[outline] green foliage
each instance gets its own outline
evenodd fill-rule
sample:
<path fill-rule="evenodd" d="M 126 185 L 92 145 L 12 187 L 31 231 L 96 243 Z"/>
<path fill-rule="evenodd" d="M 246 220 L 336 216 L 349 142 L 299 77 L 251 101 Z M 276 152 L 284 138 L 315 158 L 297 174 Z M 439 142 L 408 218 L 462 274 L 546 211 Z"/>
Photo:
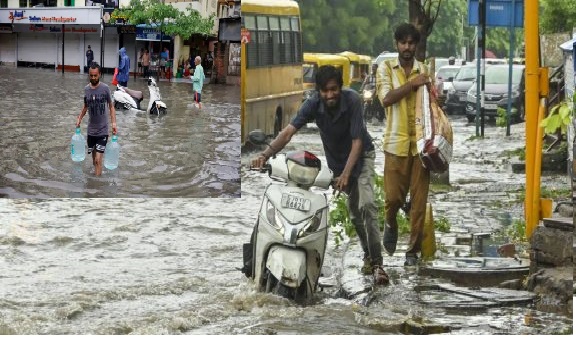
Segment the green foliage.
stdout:
<path fill-rule="evenodd" d="M 510 32 L 509 28 L 505 27 L 488 27 L 486 34 L 486 49 L 493 51 L 498 57 L 505 58 L 509 58 L 510 48 Z M 514 45 L 515 49 L 519 49 L 522 45 L 524 39 L 523 28 L 515 28 L 514 33 Z"/>
<path fill-rule="evenodd" d="M 165 29 L 165 33 L 171 35 L 179 35 L 185 37 L 191 36 L 193 34 L 201 34 L 208 35 L 213 31 L 215 15 L 213 14 L 207 18 L 203 18 L 198 11 L 195 10 L 190 6 L 186 9 L 187 13 L 178 16 L 175 20 L 174 24 L 168 25 Z"/>
<path fill-rule="evenodd" d="M 508 157 L 508 158 L 517 156 L 518 158 L 519 156 L 519 160 L 525 160 L 526 153 L 525 148 L 526 147 L 521 147 L 523 148 L 520 148 L 512 150 L 507 150 L 503 152 L 500 156 Z"/>
<path fill-rule="evenodd" d="M 445 217 L 439 217 L 438 219 L 434 220 L 434 226 L 435 230 L 436 230 L 443 233 L 449 233 L 451 228 L 451 226 L 448 219 Z"/>
<path fill-rule="evenodd" d="M 500 107 L 497 108 L 497 112 L 498 116 L 496 118 L 496 125 L 500 127 L 506 127 L 507 123 L 507 111 L 504 109 Z"/>
<path fill-rule="evenodd" d="M 329 224 L 332 228 L 333 233 L 336 246 L 339 246 L 346 236 L 350 238 L 357 236 L 355 228 L 350 219 L 347 206 L 347 195 L 341 194 L 337 197 L 332 198 L 331 205 L 331 209 L 329 213 Z M 376 174 L 374 180 L 374 192 L 375 204 L 377 209 L 378 219 L 378 223 L 381 233 L 383 233 L 386 215 L 384 207 L 385 199 L 385 195 L 383 187 L 383 176 Z M 397 213 L 398 233 L 402 235 L 410 233 L 410 221 L 402 210 Z M 444 217 L 439 217 L 434 223 L 435 229 L 441 232 L 450 232 L 450 222 Z"/>
<path fill-rule="evenodd" d="M 495 234 L 496 237 L 501 237 L 506 238 L 512 243 L 527 243 L 526 232 L 526 224 L 524 220 L 518 219 L 514 219 L 512 224 L 502 229 Z"/>
<path fill-rule="evenodd" d="M 186 10 L 186 12 L 182 12 L 176 8 L 159 0 L 130 0 L 130 4 L 127 7 L 115 9 L 111 16 L 113 19 L 118 18 L 126 19 L 131 24 L 154 24 L 158 25 L 158 30 L 168 35 L 179 35 L 186 38 L 193 34 L 202 34 L 207 35 L 211 34 L 214 24 L 214 14 L 207 18 L 203 18 L 198 11 L 192 9 L 191 4 Z"/>
<path fill-rule="evenodd" d="M 570 125 L 571 121 L 572 103 L 568 103 L 567 101 L 562 101 L 551 108 L 549 113 L 547 117 L 542 120 L 540 126 L 544 128 L 544 132 L 547 134 L 556 134 L 559 129 L 562 134 L 566 133 L 568 125 Z"/>
<path fill-rule="evenodd" d="M 393 30 L 399 23 L 407 20 L 407 4 L 403 1 L 398 3 L 392 0 L 376 0 L 352 1 L 336 0 L 332 1 L 322 0 L 309 0 L 299 2 L 301 11 L 303 38 L 303 50 L 308 52 L 339 52 L 347 50 L 362 54 L 376 55 L 385 50 L 395 50 L 393 39 Z M 404 8 L 402 14 L 398 11 L 398 7 Z"/>
<path fill-rule="evenodd" d="M 540 192 L 540 197 L 543 198 L 557 200 L 570 198 L 572 192 L 570 187 L 564 188 L 549 188 L 543 185 Z M 517 201 L 524 201 L 526 197 L 525 189 L 521 189 L 523 190 L 518 191 L 517 196 Z"/>
<path fill-rule="evenodd" d="M 558 0 L 540 0 L 539 3 L 541 8 L 540 9 L 541 14 L 539 22 L 540 26 L 540 32 L 544 34 L 553 33 L 571 32 L 573 27 L 576 27 L 576 1 Z"/>
<path fill-rule="evenodd" d="M 384 51 L 397 51 L 393 36 L 395 28 L 401 23 L 409 21 L 409 1 L 379 0 L 348 1 L 342 0 L 307 0 L 299 2 L 301 11 L 303 36 L 303 50 L 307 52 L 328 52 L 333 53 L 349 50 L 357 53 L 375 56 Z M 459 55 L 462 47 L 467 46 L 469 51 L 474 50 L 474 40 L 475 28 L 467 24 L 468 12 L 468 0 L 461 0 L 439 1 L 427 0 L 422 2 L 425 8 L 439 6 L 438 16 L 428 37 L 426 45 L 427 56 L 446 57 Z M 491 50 L 501 57 L 509 57 L 510 37 L 508 28 L 502 27 L 487 27 L 486 48 Z M 522 28 L 515 28 L 515 46 L 520 47 L 524 38 Z"/>

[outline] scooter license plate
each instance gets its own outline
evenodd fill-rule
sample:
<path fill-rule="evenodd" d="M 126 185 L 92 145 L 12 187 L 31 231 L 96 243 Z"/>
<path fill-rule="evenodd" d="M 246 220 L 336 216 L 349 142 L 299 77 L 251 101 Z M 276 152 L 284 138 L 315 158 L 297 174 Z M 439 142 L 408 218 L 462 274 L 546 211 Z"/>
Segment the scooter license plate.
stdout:
<path fill-rule="evenodd" d="M 287 208 L 294 209 L 302 211 L 309 211 L 311 206 L 311 201 L 307 199 L 298 197 L 288 194 L 283 193 L 282 196 L 281 203 L 282 207 Z"/>

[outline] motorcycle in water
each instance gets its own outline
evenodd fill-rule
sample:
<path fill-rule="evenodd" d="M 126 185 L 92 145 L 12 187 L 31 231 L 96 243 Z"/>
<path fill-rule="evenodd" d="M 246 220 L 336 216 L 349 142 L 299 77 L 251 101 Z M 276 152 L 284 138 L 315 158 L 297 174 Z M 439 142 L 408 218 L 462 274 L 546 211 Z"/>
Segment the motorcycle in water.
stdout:
<path fill-rule="evenodd" d="M 366 123 L 371 122 L 373 117 L 374 117 L 373 105 L 374 87 L 372 86 L 367 85 L 362 92 L 363 106 L 363 116 Z"/>
<path fill-rule="evenodd" d="M 156 114 L 158 115 L 167 113 L 167 107 L 165 103 L 161 99 L 161 95 L 158 87 L 153 77 L 149 77 L 147 82 L 150 95 L 147 111 L 150 114 Z"/>
<path fill-rule="evenodd" d="M 135 109 L 140 110 L 140 104 L 143 99 L 143 93 L 140 91 L 128 89 L 129 88 L 118 85 L 117 90 L 113 92 L 114 106 L 117 109 L 124 109 L 128 110 L 131 109 Z"/>
<path fill-rule="evenodd" d="M 319 281 L 322 271 L 328 235 L 328 217 L 329 207 L 327 195 L 309 189 L 313 186 L 326 189 L 331 185 L 333 177 L 332 171 L 313 154 L 307 151 L 298 150 L 276 155 L 269 159 L 262 172 L 267 172 L 271 179 L 282 183 L 270 183 L 266 188 L 251 243 L 243 245 L 245 266 L 249 266 L 247 276 L 253 278 L 259 290 L 273 293 L 303 303 L 310 299 L 319 286 Z M 250 141 L 255 144 L 267 144 L 265 134 L 258 129 L 249 134 Z"/>
<path fill-rule="evenodd" d="M 366 122 L 371 122 L 375 116 L 379 122 L 383 122 L 385 115 L 385 111 L 376 94 L 375 85 L 366 85 L 362 93 L 363 105 L 363 115 Z"/>

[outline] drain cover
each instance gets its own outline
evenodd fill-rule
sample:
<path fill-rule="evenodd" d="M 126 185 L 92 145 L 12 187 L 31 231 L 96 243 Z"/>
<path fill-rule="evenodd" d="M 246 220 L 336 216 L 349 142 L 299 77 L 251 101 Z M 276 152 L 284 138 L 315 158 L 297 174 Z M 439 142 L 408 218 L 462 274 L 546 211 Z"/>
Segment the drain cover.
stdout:
<path fill-rule="evenodd" d="M 436 260 L 420 267 L 418 274 L 448 279 L 460 285 L 473 286 L 494 286 L 508 280 L 519 279 L 529 274 L 529 260 L 525 260 L 510 258 L 470 257 L 468 258 L 455 258 Z"/>

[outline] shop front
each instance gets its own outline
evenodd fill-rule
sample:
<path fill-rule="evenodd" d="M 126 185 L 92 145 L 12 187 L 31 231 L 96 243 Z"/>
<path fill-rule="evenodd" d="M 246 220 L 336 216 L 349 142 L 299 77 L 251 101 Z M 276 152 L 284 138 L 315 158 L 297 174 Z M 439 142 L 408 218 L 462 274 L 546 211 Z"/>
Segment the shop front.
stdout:
<path fill-rule="evenodd" d="M 89 44 L 93 49 L 96 61 L 98 61 L 97 50 L 100 45 L 102 8 L 98 7 L 76 8 L 48 7 L 44 8 L 28 8 L 18 9 L 14 8 L 0 9 L 0 62 L 20 66 L 44 67 L 81 72 L 86 64 L 85 53 Z"/>
<path fill-rule="evenodd" d="M 160 77 L 171 78 L 170 71 L 172 67 L 174 56 L 174 43 L 172 37 L 164 34 L 160 32 L 156 25 L 147 25 L 141 24 L 136 26 L 136 50 L 139 51 L 142 49 L 149 51 L 150 61 L 149 74 L 159 79 Z M 169 60 L 167 64 L 161 61 L 160 53 L 163 52 L 164 48 L 167 48 L 169 52 Z M 165 67 L 164 73 L 160 73 L 160 67 L 163 63 Z"/>

